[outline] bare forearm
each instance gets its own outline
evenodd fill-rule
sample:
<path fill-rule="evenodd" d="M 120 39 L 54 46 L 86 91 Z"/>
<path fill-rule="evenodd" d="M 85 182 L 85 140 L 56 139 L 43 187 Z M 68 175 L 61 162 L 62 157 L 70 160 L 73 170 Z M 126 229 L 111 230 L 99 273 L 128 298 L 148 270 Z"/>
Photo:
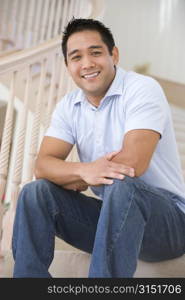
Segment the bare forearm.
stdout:
<path fill-rule="evenodd" d="M 68 189 L 79 190 L 85 190 L 89 186 L 98 186 L 102 184 L 112 184 L 114 178 L 123 179 L 125 175 L 133 176 L 135 171 L 131 168 L 120 163 L 111 162 L 112 158 L 116 155 L 117 152 L 112 152 L 92 162 L 87 163 L 73 162 L 67 162 L 61 159 L 50 156 L 43 156 L 38 158 L 36 162 L 35 174 L 37 179 L 42 178 L 47 179 Z"/>
<path fill-rule="evenodd" d="M 137 160 L 130 156 L 130 154 L 123 151 L 121 151 L 111 160 L 114 162 L 118 163 L 123 164 L 130 167 L 134 169 L 134 172 L 131 171 L 131 174 L 135 174 L 133 175 L 138 176 L 142 175 L 143 171 L 142 164 L 137 162 Z M 136 157 L 136 156 L 137 155 L 133 156 Z"/>
<path fill-rule="evenodd" d="M 50 156 L 46 156 L 43 158 L 38 158 L 36 162 L 35 171 L 35 175 L 37 179 L 38 179 L 42 178 L 47 179 L 55 183 L 60 185 L 64 185 L 79 182 L 83 181 L 80 175 L 80 171 L 83 166 L 81 165 L 84 163 L 76 162 L 68 162 L 61 159 Z"/>

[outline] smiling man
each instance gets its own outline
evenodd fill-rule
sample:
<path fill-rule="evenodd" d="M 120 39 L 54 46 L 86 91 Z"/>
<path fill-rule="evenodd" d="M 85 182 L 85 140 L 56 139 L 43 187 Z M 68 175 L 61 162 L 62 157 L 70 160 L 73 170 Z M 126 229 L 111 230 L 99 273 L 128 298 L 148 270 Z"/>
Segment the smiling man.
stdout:
<path fill-rule="evenodd" d="M 177 257 L 185 253 L 185 189 L 169 106 L 161 87 L 154 79 L 130 71 L 126 71 L 117 66 L 119 56 L 111 31 L 100 22 L 90 19 L 73 19 L 65 28 L 62 43 L 62 49 L 67 69 L 78 88 L 65 96 L 57 105 L 53 113 L 50 125 L 41 144 L 36 163 L 35 172 L 37 180 L 24 186 L 19 196 L 13 234 L 13 253 L 15 261 L 14 277 L 50 277 L 48 270 L 53 258 L 54 250 L 54 238 L 57 236 L 74 246 L 92 254 L 89 277 L 133 277 L 136 269 L 138 258 L 148 261 L 159 261 Z M 64 161 L 72 149 L 75 144 L 81 162 Z M 97 197 L 88 197 L 83 193 L 89 186 Z"/>
<path fill-rule="evenodd" d="M 113 80 L 115 75 L 115 66 L 118 61 L 118 51 L 116 47 L 112 48 L 111 56 L 106 45 L 103 41 L 99 33 L 95 31 L 90 31 L 88 30 L 83 32 L 78 32 L 72 35 L 68 41 L 67 45 L 68 49 L 67 58 L 66 64 L 67 62 L 68 69 L 73 79 L 78 86 L 82 89 L 91 103 L 98 106 L 101 100 L 104 96 L 109 87 Z"/>

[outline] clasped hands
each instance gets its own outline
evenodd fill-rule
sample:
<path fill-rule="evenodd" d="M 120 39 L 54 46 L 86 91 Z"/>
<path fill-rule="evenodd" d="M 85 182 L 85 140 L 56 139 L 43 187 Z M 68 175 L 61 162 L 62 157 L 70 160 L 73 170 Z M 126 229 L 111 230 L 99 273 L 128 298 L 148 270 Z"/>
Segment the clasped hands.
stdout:
<path fill-rule="evenodd" d="M 64 188 L 67 189 L 81 192 L 87 190 L 88 186 L 99 186 L 103 184 L 107 184 L 109 185 L 113 183 L 114 179 L 118 179 L 123 180 L 126 175 L 132 177 L 136 176 L 133 168 L 120 163 L 113 162 L 112 159 L 121 151 L 115 151 L 110 153 L 109 153 L 102 157 L 92 162 L 86 163 L 82 163 L 80 173 L 80 177 L 81 179 L 73 183 L 71 183 L 63 185 Z"/>

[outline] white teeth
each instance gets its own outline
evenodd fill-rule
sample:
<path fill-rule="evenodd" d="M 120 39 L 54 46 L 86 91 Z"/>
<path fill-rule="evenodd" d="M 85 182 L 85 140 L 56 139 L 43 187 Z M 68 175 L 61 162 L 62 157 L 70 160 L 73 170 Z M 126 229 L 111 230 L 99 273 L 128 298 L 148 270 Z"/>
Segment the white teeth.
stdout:
<path fill-rule="evenodd" d="M 85 78 L 91 78 L 95 77 L 100 73 L 97 72 L 95 73 L 89 74 L 82 76 Z"/>

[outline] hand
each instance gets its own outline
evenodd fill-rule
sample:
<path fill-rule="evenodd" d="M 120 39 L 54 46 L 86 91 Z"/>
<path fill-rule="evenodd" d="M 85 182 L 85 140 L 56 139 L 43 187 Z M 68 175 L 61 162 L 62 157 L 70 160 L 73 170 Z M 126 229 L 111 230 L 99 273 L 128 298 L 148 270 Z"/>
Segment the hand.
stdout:
<path fill-rule="evenodd" d="M 61 186 L 65 189 L 72 190 L 82 192 L 80 191 L 84 191 L 88 189 L 88 184 L 82 180 L 80 180 L 80 181 L 72 183 L 69 183 Z"/>
<path fill-rule="evenodd" d="M 125 175 L 132 177 L 134 176 L 134 169 L 131 167 L 124 165 L 120 163 L 113 162 L 111 161 L 113 157 L 119 153 L 119 151 L 115 151 L 117 152 L 112 152 L 102 157 L 101 158 L 89 163 L 84 163 L 82 168 L 81 171 L 81 176 L 82 180 L 88 184 L 88 185 L 95 186 L 103 184 L 111 184 L 113 183 L 113 179 L 124 179 Z"/>

